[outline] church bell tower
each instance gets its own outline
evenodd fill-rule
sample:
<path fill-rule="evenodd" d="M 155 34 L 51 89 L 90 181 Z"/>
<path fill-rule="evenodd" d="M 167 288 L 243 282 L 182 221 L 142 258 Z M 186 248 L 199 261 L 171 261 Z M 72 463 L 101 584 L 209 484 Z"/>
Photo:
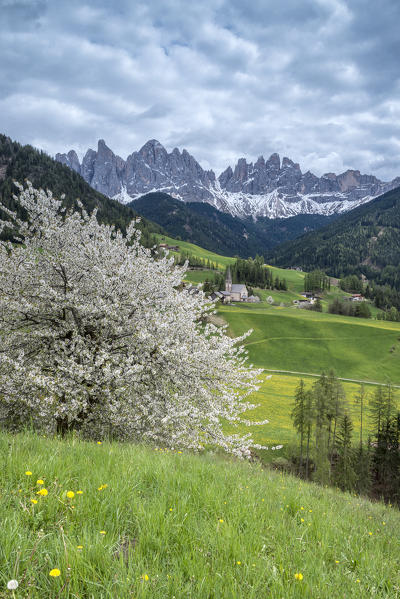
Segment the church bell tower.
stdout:
<path fill-rule="evenodd" d="M 228 269 L 226 274 L 225 287 L 225 291 L 229 292 L 229 294 L 232 290 L 232 280 L 230 268 L 228 265 Z"/>

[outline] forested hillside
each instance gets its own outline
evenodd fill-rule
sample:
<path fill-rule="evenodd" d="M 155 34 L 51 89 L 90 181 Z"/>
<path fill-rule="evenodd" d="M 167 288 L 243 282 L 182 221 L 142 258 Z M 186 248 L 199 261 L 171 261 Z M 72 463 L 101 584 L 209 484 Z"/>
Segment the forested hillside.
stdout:
<path fill-rule="evenodd" d="M 293 241 L 288 242 L 278 247 L 269 254 L 269 262 L 284 267 L 295 265 L 307 270 L 318 268 L 324 269 L 330 275 L 339 277 L 354 273 L 363 275 L 379 284 L 388 284 L 400 289 L 400 187 L 377 198 L 371 202 L 343 215 L 334 222 L 320 230 L 309 233 Z"/>
<path fill-rule="evenodd" d="M 270 219 L 265 217 L 257 219 L 241 219 L 220 211 L 209 204 L 200 202 L 193 202 L 185 203 L 176 199 L 165 193 L 159 192 L 153 192 L 145 195 L 129 204 L 137 212 L 162 226 L 172 237 L 193 243 L 211 251 L 230 256 L 239 256 L 245 258 L 265 253 L 280 243 L 297 237 L 307 231 L 317 229 L 336 218 L 318 215 L 300 215 L 285 219 Z"/>
<path fill-rule="evenodd" d="M 56 197 L 65 194 L 64 204 L 69 207 L 76 205 L 76 199 L 79 198 L 85 207 L 90 212 L 97 207 L 99 221 L 106 223 L 111 223 L 124 230 L 126 226 L 136 214 L 132 209 L 106 197 L 89 186 L 81 176 L 67 167 L 54 160 L 43 152 L 39 151 L 28 145 L 23 146 L 4 135 L 0 135 L 0 202 L 9 208 L 20 213 L 13 196 L 17 192 L 14 181 L 22 183 L 28 178 L 36 188 L 50 189 Z M 162 228 L 145 220 L 139 224 L 142 231 L 142 238 L 145 246 L 152 242 L 152 234 L 162 232 Z"/>

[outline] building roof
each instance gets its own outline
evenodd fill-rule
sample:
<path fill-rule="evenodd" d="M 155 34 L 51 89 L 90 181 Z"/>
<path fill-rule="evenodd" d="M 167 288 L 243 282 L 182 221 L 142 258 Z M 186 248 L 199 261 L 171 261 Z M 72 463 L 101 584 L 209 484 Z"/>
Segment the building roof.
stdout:
<path fill-rule="evenodd" d="M 233 294 L 234 292 L 239 293 L 243 291 L 243 290 L 247 290 L 246 286 L 243 284 L 232 284 L 231 291 Z"/>
<path fill-rule="evenodd" d="M 220 293 L 225 296 L 230 296 L 231 294 L 231 292 L 227 291 L 221 291 L 218 293 Z"/>

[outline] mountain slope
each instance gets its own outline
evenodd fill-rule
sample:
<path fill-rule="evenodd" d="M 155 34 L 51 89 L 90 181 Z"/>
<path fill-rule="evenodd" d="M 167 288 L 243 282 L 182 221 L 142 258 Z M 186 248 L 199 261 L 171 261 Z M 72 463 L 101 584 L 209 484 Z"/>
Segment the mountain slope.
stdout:
<path fill-rule="evenodd" d="M 207 203 L 193 202 L 185 203 L 161 192 L 155 192 L 146 195 L 128 204 L 139 214 L 162 226 L 170 235 L 201 246 L 208 250 L 231 256 L 237 255 L 245 258 L 259 254 L 264 254 L 282 241 L 293 239 L 308 230 L 313 230 L 326 224 L 334 218 L 318 215 L 301 215 L 285 219 L 275 219 L 261 218 L 256 221 L 252 219 L 241 219 L 222 212 Z"/>
<path fill-rule="evenodd" d="M 268 256 L 270 262 L 283 267 L 293 265 L 301 266 L 306 270 L 322 268 L 335 277 L 353 273 L 361 274 L 380 283 L 387 283 L 400 289 L 400 187 L 389 192 L 367 204 L 339 217 L 336 221 L 318 231 L 314 231 L 274 249 Z"/>
<path fill-rule="evenodd" d="M 35 187 L 51 190 L 56 197 L 65 194 L 64 204 L 69 207 L 76 206 L 76 199 L 79 198 L 85 207 L 90 212 L 97 208 L 99 221 L 115 225 L 123 230 L 136 214 L 131 208 L 122 205 L 118 202 L 107 197 L 95 190 L 77 173 L 56 161 L 44 153 L 39 151 L 28 145 L 24 146 L 12 140 L 4 135 L 0 135 L 0 203 L 18 212 L 19 208 L 12 196 L 17 192 L 14 181 L 23 183 L 25 179 L 29 179 Z M 145 221 L 138 226 L 141 228 L 144 242 L 154 233 L 161 232 L 161 227 Z"/>
<path fill-rule="evenodd" d="M 233 170 L 230 166 L 217 178 L 213 170 L 205 170 L 187 151 L 176 148 L 170 153 L 156 140 L 150 140 L 138 151 L 134 152 L 124 160 L 113 153 L 103 140 L 99 140 L 97 151 L 88 149 L 81 164 L 74 149 L 66 154 L 57 154 L 56 159 L 79 173 L 97 190 L 124 203 L 150 192 L 161 191 L 186 202 L 206 202 L 220 210 L 241 218 L 286 218 L 302 214 L 317 214 L 330 215 L 348 211 L 399 185 L 400 178 L 385 183 L 370 175 L 362 175 L 358 170 L 349 170 L 339 175 L 328 173 L 319 178 L 310 172 L 302 173 L 299 165 L 286 157 L 281 160 L 278 154 L 273 154 L 266 161 L 262 155 L 254 164 L 241 157 Z"/>

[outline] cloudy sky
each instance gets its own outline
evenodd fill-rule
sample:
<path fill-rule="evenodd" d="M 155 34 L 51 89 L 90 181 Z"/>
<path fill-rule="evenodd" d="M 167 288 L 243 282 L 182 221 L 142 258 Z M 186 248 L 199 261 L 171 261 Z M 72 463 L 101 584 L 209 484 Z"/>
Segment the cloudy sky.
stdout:
<path fill-rule="evenodd" d="M 113 0 L 0 0 L 0 131 L 21 142 L 37 146 L 52 154 L 75 148 L 80 156 L 101 137 L 123 158 L 154 137 L 169 149 L 186 147 L 205 167 L 220 171 L 243 155 L 250 160 L 276 152 L 286 155 L 317 174 L 355 168 L 387 180 L 400 175 L 400 0 L 253 0 L 247 3 L 242 0 Z"/>

